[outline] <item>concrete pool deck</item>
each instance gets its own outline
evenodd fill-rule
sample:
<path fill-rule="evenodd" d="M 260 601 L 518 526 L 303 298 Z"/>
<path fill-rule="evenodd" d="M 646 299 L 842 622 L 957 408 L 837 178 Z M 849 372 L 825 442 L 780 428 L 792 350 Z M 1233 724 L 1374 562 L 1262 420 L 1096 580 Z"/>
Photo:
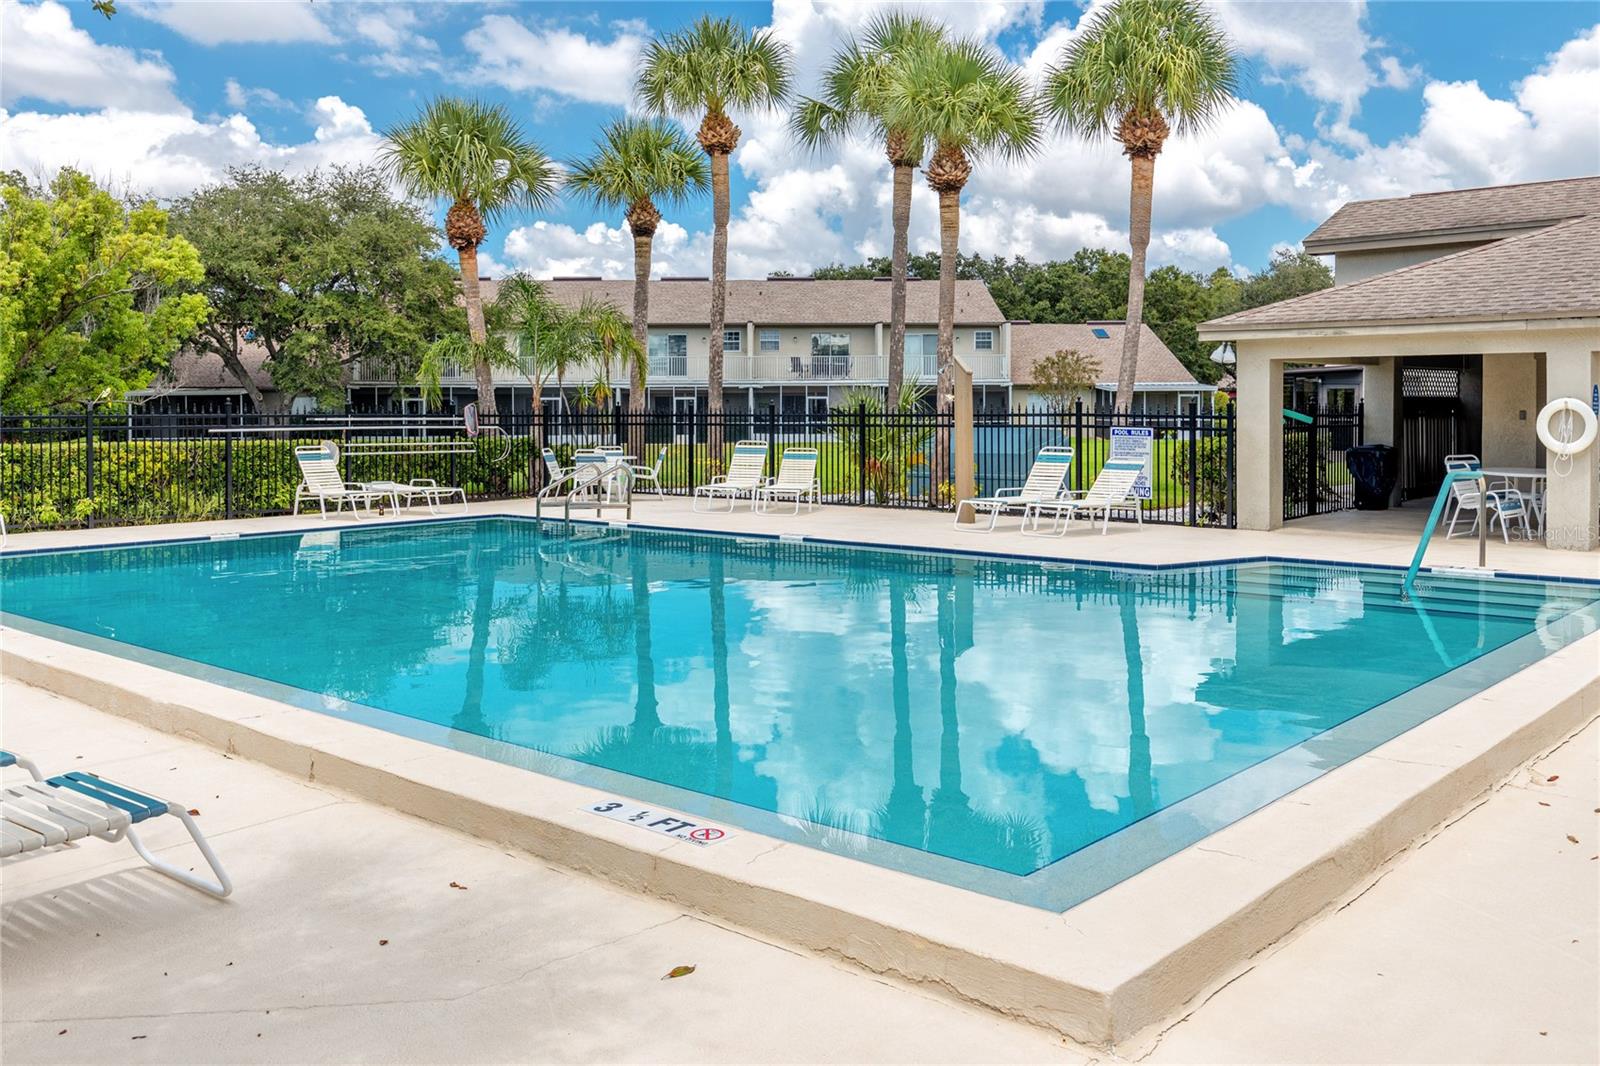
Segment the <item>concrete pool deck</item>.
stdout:
<path fill-rule="evenodd" d="M 1578 643 L 1147 871 L 1059 917 L 746 833 L 711 852 L 662 845 L 580 814 L 586 790 L 446 750 L 8 630 L 6 672 L 93 704 L 483 837 L 535 853 L 773 937 L 1007 1011 L 1106 1050 L 1137 1049 L 1194 1000 L 1237 976 L 1261 952 L 1347 894 L 1360 891 L 1433 827 L 1465 808 L 1527 758 L 1562 741 L 1600 713 L 1600 635 Z M 1264 555 L 1403 564 L 1411 546 L 1311 533 L 1308 547 L 1287 546 L 1281 535 L 1116 526 L 1106 538 L 1082 529 L 1061 541 L 955 532 L 945 516 L 831 509 L 798 518 L 698 516 L 678 501 L 649 501 L 635 510 L 638 524 L 806 535 L 832 539 L 1154 563 Z M 329 528 L 316 519 L 234 523 L 231 530 L 168 527 L 70 536 L 65 542 L 119 541 L 274 528 Z M 1545 564 L 1573 554 L 1516 544 L 1489 563 L 1498 569 L 1591 576 Z M 15 549 L 58 536 L 15 537 Z M 492 508 L 494 512 L 525 513 L 524 505 Z M 1323 542 L 1343 540 L 1344 554 Z"/>
<path fill-rule="evenodd" d="M 239 887 L 220 903 L 149 873 L 127 847 L 96 842 L 0 865 L 0 1057 L 9 1062 L 365 1061 L 1056 1062 L 1119 1061 L 1026 1025 L 816 955 L 777 945 L 682 910 L 268 768 L 11 681 L 0 682 L 0 733 L 50 770 L 89 766 L 190 802 Z M 1144 1049 L 1149 1062 L 1596 1062 L 1600 1047 L 1600 828 L 1600 724 L 1518 772 L 1483 802 L 1391 866 L 1368 890 L 1279 944 Z M 189 855 L 179 838 L 155 822 L 148 836 L 165 856 Z M 697 965 L 689 978 L 660 980 L 678 964 Z"/>

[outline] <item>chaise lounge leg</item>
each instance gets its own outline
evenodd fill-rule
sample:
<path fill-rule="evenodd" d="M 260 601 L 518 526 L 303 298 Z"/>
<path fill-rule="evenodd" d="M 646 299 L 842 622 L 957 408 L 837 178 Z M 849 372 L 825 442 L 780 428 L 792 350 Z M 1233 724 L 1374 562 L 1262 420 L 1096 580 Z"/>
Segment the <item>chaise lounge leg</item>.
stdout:
<path fill-rule="evenodd" d="M 216 878 L 213 882 L 156 858 L 145 846 L 132 826 L 116 834 L 108 834 L 106 839 L 115 840 L 118 835 L 124 836 L 143 860 L 155 870 L 187 886 L 220 898 L 228 896 L 232 890 L 232 883 L 215 854 L 187 811 L 173 802 L 168 804 L 168 811 L 182 822 Z"/>

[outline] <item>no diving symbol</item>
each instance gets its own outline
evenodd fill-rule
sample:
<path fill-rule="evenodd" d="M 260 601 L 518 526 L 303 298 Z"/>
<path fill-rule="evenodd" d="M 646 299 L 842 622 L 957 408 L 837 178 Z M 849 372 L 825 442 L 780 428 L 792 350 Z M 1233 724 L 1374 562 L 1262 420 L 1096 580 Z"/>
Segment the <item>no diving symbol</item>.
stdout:
<path fill-rule="evenodd" d="M 694 840 L 707 843 L 722 839 L 726 834 L 722 829 L 713 827 L 698 827 L 689 832 L 689 837 Z"/>

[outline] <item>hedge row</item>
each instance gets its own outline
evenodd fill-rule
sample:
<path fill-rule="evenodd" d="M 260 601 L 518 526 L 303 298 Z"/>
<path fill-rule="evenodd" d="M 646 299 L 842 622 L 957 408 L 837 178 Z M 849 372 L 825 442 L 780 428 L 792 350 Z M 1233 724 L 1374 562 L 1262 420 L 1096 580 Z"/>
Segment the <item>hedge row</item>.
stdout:
<path fill-rule="evenodd" d="M 67 527 L 88 524 L 127 524 L 225 517 L 227 495 L 227 443 L 221 439 L 101 440 L 93 445 L 92 495 L 85 444 L 79 439 L 46 443 L 0 441 L 0 511 L 11 530 Z M 475 440 L 473 453 L 452 455 L 346 456 L 342 461 L 349 481 L 429 479 L 465 488 L 470 497 L 485 498 L 528 495 L 535 448 L 527 438 L 510 440 L 511 453 L 502 458 L 507 442 L 503 437 Z M 294 455 L 295 446 L 317 443 L 312 439 L 238 440 L 232 443 L 232 514 L 240 517 L 289 512 L 300 477 Z"/>

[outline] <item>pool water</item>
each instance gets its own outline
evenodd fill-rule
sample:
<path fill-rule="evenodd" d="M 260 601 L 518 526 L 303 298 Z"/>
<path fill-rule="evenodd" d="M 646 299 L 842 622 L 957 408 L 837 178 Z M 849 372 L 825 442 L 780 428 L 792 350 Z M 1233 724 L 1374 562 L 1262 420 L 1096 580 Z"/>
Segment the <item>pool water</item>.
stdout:
<path fill-rule="evenodd" d="M 7 622 L 270 694 L 328 713 L 382 712 L 363 720 L 583 781 L 624 796 L 716 814 L 725 821 L 1042 906 L 1071 904 L 1506 676 L 1595 627 L 1600 587 L 1430 575 L 1408 601 L 1395 571 L 1269 561 L 1146 570 L 847 547 L 492 518 L 4 557 L 0 608 Z"/>

